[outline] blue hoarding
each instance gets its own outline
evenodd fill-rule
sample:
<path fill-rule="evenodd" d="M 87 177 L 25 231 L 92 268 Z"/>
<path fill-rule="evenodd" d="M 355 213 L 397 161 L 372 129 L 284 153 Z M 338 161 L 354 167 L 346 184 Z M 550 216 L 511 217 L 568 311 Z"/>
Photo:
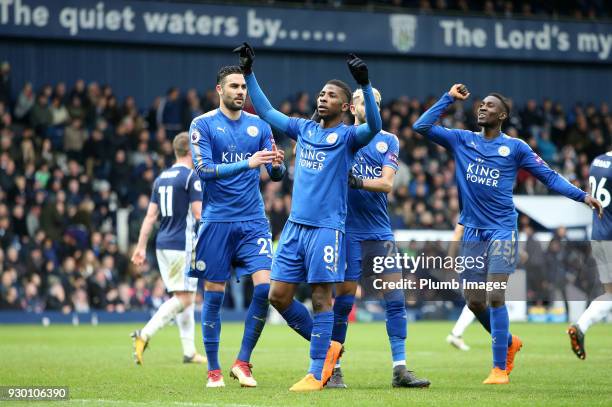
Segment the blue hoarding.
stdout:
<path fill-rule="evenodd" d="M 526 20 L 427 15 L 286 9 L 282 8 L 169 3 L 151 1 L 89 0 L 0 0 L 0 36 L 87 40 L 148 44 L 160 44 L 180 46 L 233 47 L 243 41 L 249 41 L 256 47 L 284 50 L 297 50 L 315 52 L 356 52 L 387 55 L 405 55 L 445 57 L 610 63 L 612 50 L 612 24 L 606 23 Z"/>

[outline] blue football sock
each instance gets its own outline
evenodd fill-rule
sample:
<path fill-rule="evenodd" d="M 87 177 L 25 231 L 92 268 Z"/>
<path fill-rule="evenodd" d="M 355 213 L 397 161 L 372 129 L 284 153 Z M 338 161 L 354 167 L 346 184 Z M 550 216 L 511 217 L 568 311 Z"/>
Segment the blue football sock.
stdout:
<path fill-rule="evenodd" d="M 321 380 L 321 376 L 325 360 L 330 344 L 334 321 L 334 315 L 333 311 L 316 313 L 314 316 L 310 347 L 310 356 L 311 360 L 308 372 L 313 374 L 317 380 Z"/>
<path fill-rule="evenodd" d="M 385 295 L 386 328 L 391 348 L 393 362 L 403 361 L 406 360 L 405 342 L 407 335 L 407 315 L 403 293 L 400 291 L 393 291 L 393 292 Z"/>
<path fill-rule="evenodd" d="M 493 359 L 493 366 L 505 370 L 506 368 L 506 360 L 508 347 L 509 327 L 509 318 L 507 309 L 505 305 L 501 305 L 503 306 L 495 308 L 490 307 L 491 321 L 491 328 Z"/>
<path fill-rule="evenodd" d="M 294 299 L 289 307 L 284 311 L 280 313 L 290 327 L 304 338 L 310 342 L 310 339 L 313 327 L 313 321 L 307 308 L 300 302 Z"/>
<path fill-rule="evenodd" d="M 353 306 L 355 299 L 354 295 L 343 295 L 335 298 L 333 309 L 334 315 L 334 322 L 331 340 L 344 344 L 346 337 L 348 326 L 348 318 Z"/>
<path fill-rule="evenodd" d="M 268 296 L 270 284 L 261 284 L 254 287 L 253 297 L 246 316 L 244 332 L 240 351 L 237 358 L 239 361 L 249 362 L 253 350 L 257 343 L 265 324 L 269 305 Z"/>
<path fill-rule="evenodd" d="M 202 332 L 204 345 L 208 361 L 208 371 L 220 369 L 218 354 L 221 328 L 220 309 L 223 302 L 224 292 L 210 291 L 205 291 L 204 295 L 204 299 L 202 307 Z"/>
<path fill-rule="evenodd" d="M 479 312 L 478 313 L 474 312 L 474 314 L 481 324 L 487 331 L 487 332 L 491 333 L 491 307 L 486 307 L 485 311 Z M 509 332 L 507 343 L 508 343 L 508 347 L 511 346 L 512 342 L 512 336 Z"/>

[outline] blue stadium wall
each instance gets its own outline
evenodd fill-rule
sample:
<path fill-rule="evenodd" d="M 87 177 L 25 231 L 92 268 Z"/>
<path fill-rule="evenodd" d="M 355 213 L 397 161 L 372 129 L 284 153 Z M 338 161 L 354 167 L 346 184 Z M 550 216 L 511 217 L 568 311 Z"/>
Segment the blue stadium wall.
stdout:
<path fill-rule="evenodd" d="M 213 87 L 218 67 L 237 62 L 230 50 L 149 45 L 128 45 L 111 43 L 46 40 L 12 39 L 7 37 L 0 39 L 0 59 L 9 61 L 12 66 L 12 84 L 14 98 L 25 81 L 32 81 L 36 88 L 46 83 L 67 82 L 70 87 L 77 77 L 110 85 L 120 99 L 128 95 L 134 96 L 141 107 L 147 107 L 157 95 L 162 95 L 171 85 L 185 89 L 193 87 L 201 91 Z M 494 90 L 504 93 L 521 103 L 530 98 L 541 99 L 549 97 L 569 106 L 577 102 L 610 102 L 612 66 L 608 64 L 510 61 L 496 61 L 473 59 L 420 58 L 404 56 L 384 56 L 362 55 L 368 62 L 373 83 L 382 91 L 386 101 L 401 94 L 423 98 L 433 95 L 437 96 L 457 82 L 467 83 L 474 95 L 482 95 Z M 344 55 L 311 53 L 291 54 L 283 52 L 258 51 L 256 65 L 258 80 L 274 104 L 303 89 L 314 95 L 326 79 L 339 78 L 351 82 L 344 61 Z"/>

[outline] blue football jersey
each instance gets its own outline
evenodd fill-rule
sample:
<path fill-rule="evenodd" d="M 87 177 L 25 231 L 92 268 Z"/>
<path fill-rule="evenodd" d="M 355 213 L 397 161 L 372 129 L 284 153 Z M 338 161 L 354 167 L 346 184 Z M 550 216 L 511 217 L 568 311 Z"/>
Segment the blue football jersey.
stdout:
<path fill-rule="evenodd" d="M 342 123 L 332 128 L 323 128 L 317 123 L 311 120 L 290 118 L 286 133 L 290 137 L 297 140 L 292 205 L 289 219 L 294 222 L 305 225 L 335 229 L 344 232 L 347 210 L 347 175 L 350 169 L 355 154 L 356 140 L 355 142 L 356 126 L 348 126 Z"/>
<path fill-rule="evenodd" d="M 443 111 L 455 100 L 446 92 L 440 100 L 419 118 L 414 124 L 414 129 L 428 138 L 452 151 L 456 162 L 456 180 L 462 207 L 459 223 L 467 227 L 482 229 L 516 229 L 518 216 L 513 201 L 513 188 L 517 173 L 522 168 L 528 171 L 549 188 L 574 200 L 582 202 L 586 196 L 585 192 L 576 187 L 549 167 L 525 142 L 502 133 L 494 139 L 487 139 L 480 133 L 459 129 L 451 129 L 433 125 Z"/>
<path fill-rule="evenodd" d="M 161 217 L 160 225 L 156 241 L 156 250 L 191 250 L 194 231 L 195 218 L 191 210 L 190 203 L 202 200 L 202 189 L 200 181 L 192 169 L 180 164 L 176 164 L 161 173 L 154 182 L 151 198 L 151 202 L 157 203 Z"/>
<path fill-rule="evenodd" d="M 238 120 L 231 120 L 217 108 L 194 119 L 191 125 L 190 132 L 194 164 L 196 168 L 204 168 L 204 163 L 223 164 L 231 164 L 246 160 L 258 151 L 272 149 L 273 138 L 270 126 L 257 116 L 243 111 Z M 246 170 L 225 178 L 211 178 L 205 180 L 207 203 L 202 216 L 202 221 L 223 222 L 234 222 L 261 219 L 266 219 L 263 200 L 259 188 L 260 168 Z M 269 172 L 272 164 L 267 164 Z M 213 165 L 210 170 L 215 170 Z"/>
<path fill-rule="evenodd" d="M 600 201 L 604 209 L 603 219 L 599 219 L 595 210 L 593 215 L 592 236 L 592 240 L 601 240 L 612 241 L 612 207 L 611 203 L 612 199 L 612 151 L 595 158 L 590 168 L 589 182 L 592 196 Z"/>
<path fill-rule="evenodd" d="M 348 205 L 346 227 L 346 232 L 369 233 L 375 233 L 388 235 L 392 232 L 387 208 L 388 202 L 387 194 L 383 192 L 373 192 L 360 189 L 348 189 Z M 376 179 L 382 176 L 383 167 L 388 166 L 397 171 L 398 166 L 399 143 L 396 135 L 381 130 L 369 144 L 357 151 L 352 166 L 352 172 L 354 176 L 363 179 Z"/>

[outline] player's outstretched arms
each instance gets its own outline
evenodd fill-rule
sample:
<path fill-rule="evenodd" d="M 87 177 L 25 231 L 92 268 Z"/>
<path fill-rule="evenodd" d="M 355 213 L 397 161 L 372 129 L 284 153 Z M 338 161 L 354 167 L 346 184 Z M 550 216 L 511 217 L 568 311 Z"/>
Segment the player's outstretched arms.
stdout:
<path fill-rule="evenodd" d="M 548 166 L 526 143 L 522 142 L 519 147 L 520 149 L 517 157 L 519 161 L 519 166 L 525 169 L 543 183 L 550 189 L 558 193 L 576 201 L 585 203 L 593 209 L 598 211 L 598 215 L 601 219 L 603 215 L 603 207 L 600 201 L 594 198 L 584 191 L 575 186 Z"/>
<path fill-rule="evenodd" d="M 359 58 L 354 54 L 349 54 L 347 61 L 348 67 L 354 79 L 362 88 L 365 106 L 366 121 L 367 122 L 357 127 L 356 138 L 358 146 L 364 146 L 368 144 L 373 137 L 381 131 L 382 127 L 382 122 L 369 79 L 368 68 L 364 61 Z"/>
<path fill-rule="evenodd" d="M 589 195 L 586 195 L 584 202 L 586 204 L 594 210 L 596 210 L 598 215 L 599 219 L 603 218 L 604 211 L 603 204 L 597 199 Z"/>
<path fill-rule="evenodd" d="M 449 91 L 445 93 L 439 100 L 418 118 L 413 125 L 413 129 L 417 132 L 429 138 L 436 143 L 448 148 L 452 148 L 456 140 L 456 135 L 453 131 L 442 126 L 435 126 L 434 124 L 451 104 L 456 100 L 466 100 L 470 94 L 464 84 L 454 84 Z"/>
<path fill-rule="evenodd" d="M 273 127 L 282 132 L 286 132 L 289 125 L 289 117 L 273 108 L 269 101 L 259 86 L 252 70 L 253 62 L 255 58 L 254 49 L 246 42 L 232 51 L 239 54 L 239 64 L 243 71 L 245 79 L 254 109 L 260 117 Z"/>

